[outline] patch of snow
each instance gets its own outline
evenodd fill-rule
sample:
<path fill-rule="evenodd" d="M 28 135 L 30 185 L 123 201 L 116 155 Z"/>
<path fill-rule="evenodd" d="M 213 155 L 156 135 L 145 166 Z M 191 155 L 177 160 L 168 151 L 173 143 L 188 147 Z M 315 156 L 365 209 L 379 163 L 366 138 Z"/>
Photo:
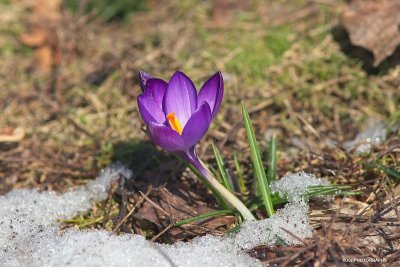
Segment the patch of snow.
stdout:
<path fill-rule="evenodd" d="M 197 266 L 201 267 L 206 266 L 210 267 L 217 266 L 264 266 L 261 262 L 247 255 L 245 251 L 241 250 L 238 246 L 235 245 L 233 238 L 229 237 L 216 237 L 209 235 L 196 238 L 189 243 L 179 242 L 171 246 L 167 245 L 161 245 L 164 251 L 168 255 L 175 266 Z"/>
<path fill-rule="evenodd" d="M 289 245 L 294 245 L 301 244 L 301 241 L 312 236 L 312 229 L 309 223 L 308 210 L 308 204 L 303 200 L 287 204 L 284 208 L 277 211 L 275 215 L 270 218 L 258 221 L 249 221 L 242 224 L 240 232 L 235 236 L 235 243 L 240 247 L 246 249 L 250 249 L 262 244 L 272 246 L 270 245 L 279 244 L 280 240 Z"/>
<path fill-rule="evenodd" d="M 62 194 L 58 194 L 54 192 L 39 192 L 36 190 L 14 190 L 6 195 L 0 197 L 0 257 L 2 266 L 24 266 L 31 265 L 31 261 L 34 254 L 45 242 L 54 240 L 58 231 L 57 225 L 57 220 L 70 218 L 81 212 L 88 210 L 91 206 L 91 202 L 97 200 L 105 199 L 107 195 L 107 191 L 110 184 L 122 175 L 129 178 L 131 174 L 127 169 L 117 165 L 104 170 L 97 179 L 91 182 L 86 186 Z"/>
<path fill-rule="evenodd" d="M 173 245 L 162 245 L 153 243 L 138 235 L 134 235 L 126 234 L 119 236 L 114 235 L 102 230 L 79 231 L 74 229 L 70 229 L 60 235 L 55 232 L 49 232 L 43 236 L 39 246 L 35 247 L 35 252 L 32 258 L 36 260 L 34 266 L 141 266 L 233 266 L 262 266 L 257 260 L 251 258 L 230 244 L 222 238 L 209 236 L 197 238 L 190 243 L 186 243 L 180 242 Z"/>
<path fill-rule="evenodd" d="M 368 119 L 366 125 L 367 123 L 367 128 L 363 131 L 357 134 L 357 135 L 353 140 L 345 142 L 343 145 L 345 149 L 349 151 L 353 151 L 357 154 L 361 154 L 368 153 L 371 151 L 373 145 L 379 145 L 383 143 L 386 139 L 387 135 L 387 129 L 385 125 L 382 121 L 372 119 Z"/>
<path fill-rule="evenodd" d="M 93 201 L 98 201 L 106 198 L 109 185 L 121 176 L 130 177 L 131 173 L 122 166 L 113 166 L 105 170 L 98 178 L 87 185 L 62 194 L 51 192 L 41 192 L 34 190 L 14 190 L 6 195 L 0 197 L 0 266 L 8 267 L 21 266 L 196 266 L 263 266 L 260 262 L 246 254 L 246 250 L 262 244 L 270 245 L 277 242 L 277 237 L 288 244 L 300 244 L 299 240 L 292 235 L 302 239 L 312 236 L 312 232 L 307 215 L 308 205 L 303 201 L 298 201 L 288 204 L 271 218 L 254 222 L 246 222 L 237 234 L 224 237 L 205 236 L 197 238 L 188 243 L 179 242 L 172 245 L 156 244 L 146 240 L 142 236 L 127 234 L 117 236 L 103 230 L 89 230 L 81 231 L 74 229 L 60 231 L 58 220 L 70 218 L 90 208 Z M 282 185 L 279 190 L 289 190 Z"/>
<path fill-rule="evenodd" d="M 39 192 L 35 190 L 14 190 L 6 195 L 0 197 L 0 266 L 8 267 L 17 266 L 137 266 L 262 266 L 257 260 L 250 257 L 233 244 L 232 239 L 209 236 L 198 238 L 189 243 L 178 243 L 171 246 L 156 244 L 146 240 L 140 235 L 125 235 L 117 236 L 102 230 L 80 231 L 71 228 L 63 232 L 59 229 L 58 220 L 72 217 L 90 208 L 93 201 L 98 201 L 106 198 L 109 185 L 122 175 L 128 178 L 132 175 L 128 170 L 120 166 L 114 166 L 105 170 L 98 178 L 86 186 L 61 194 L 50 192 Z"/>
<path fill-rule="evenodd" d="M 307 187 L 312 186 L 317 186 L 328 185 L 330 184 L 328 180 L 322 178 L 318 178 L 313 174 L 308 174 L 304 172 L 297 173 L 291 173 L 287 175 L 278 180 L 271 182 L 270 189 L 272 193 L 278 192 L 281 197 L 288 197 L 289 201 L 299 200 L 301 195 L 307 192 Z"/>

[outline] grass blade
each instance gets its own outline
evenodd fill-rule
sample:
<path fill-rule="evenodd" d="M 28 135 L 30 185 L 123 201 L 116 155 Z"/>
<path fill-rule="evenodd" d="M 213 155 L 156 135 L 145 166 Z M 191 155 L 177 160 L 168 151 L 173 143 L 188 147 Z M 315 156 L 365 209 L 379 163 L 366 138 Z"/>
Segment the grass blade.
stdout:
<path fill-rule="evenodd" d="M 382 171 L 387 175 L 392 178 L 397 180 L 400 181 L 400 172 L 399 172 L 392 168 L 387 167 L 377 162 L 363 162 L 362 164 L 364 168 L 369 169 L 373 169 L 375 168 Z"/>
<path fill-rule="evenodd" d="M 259 182 L 256 176 L 256 171 L 254 166 L 253 165 L 253 169 L 254 177 L 252 178 L 255 178 L 253 184 L 253 191 L 255 196 L 257 197 L 261 197 L 261 194 Z"/>
<path fill-rule="evenodd" d="M 212 142 L 212 147 L 215 158 L 218 166 L 219 172 L 222 178 L 222 183 L 229 191 L 233 192 L 233 186 L 229 178 L 225 168 L 225 165 L 220 152 L 216 146 Z"/>
<path fill-rule="evenodd" d="M 225 210 L 221 210 L 208 213 L 204 214 L 191 218 L 180 221 L 175 223 L 174 226 L 177 227 L 194 222 L 200 220 L 207 218 L 214 217 L 222 215 L 234 214 L 234 211 L 227 209 Z"/>
<path fill-rule="evenodd" d="M 240 226 L 240 224 L 235 226 L 229 230 L 228 231 L 225 235 L 226 236 L 227 236 L 238 233 L 240 229 L 241 224 Z"/>
<path fill-rule="evenodd" d="M 261 155 L 255 136 L 254 130 L 250 120 L 249 114 L 243 102 L 242 104 L 242 110 L 244 122 L 249 143 L 250 146 L 252 159 L 255 172 L 263 200 L 264 205 L 268 215 L 270 218 L 274 213 L 273 204 L 271 199 L 271 195 L 268 182 L 264 168 L 262 162 Z"/>
<path fill-rule="evenodd" d="M 360 192 L 355 191 L 351 191 L 351 186 L 341 185 L 328 185 L 326 186 L 311 186 L 307 187 L 307 192 L 301 195 L 301 197 L 308 199 L 319 196 L 349 196 L 360 195 Z M 271 199 L 274 206 L 284 204 L 288 202 L 287 196 L 282 196 L 281 197 L 279 193 L 271 194 Z M 253 201 L 247 205 L 251 211 L 264 207 L 262 199 L 258 198 Z"/>
<path fill-rule="evenodd" d="M 276 143 L 276 137 L 274 136 L 272 136 L 269 141 L 268 152 L 268 163 L 269 165 L 267 179 L 269 183 L 276 180 L 276 148 L 277 150 Z"/>
<path fill-rule="evenodd" d="M 234 160 L 234 164 L 237 172 L 238 182 L 240 190 L 240 193 L 245 194 L 247 194 L 247 191 L 244 180 L 242 169 L 240 165 L 239 161 L 236 154 L 235 153 L 233 158 Z"/>

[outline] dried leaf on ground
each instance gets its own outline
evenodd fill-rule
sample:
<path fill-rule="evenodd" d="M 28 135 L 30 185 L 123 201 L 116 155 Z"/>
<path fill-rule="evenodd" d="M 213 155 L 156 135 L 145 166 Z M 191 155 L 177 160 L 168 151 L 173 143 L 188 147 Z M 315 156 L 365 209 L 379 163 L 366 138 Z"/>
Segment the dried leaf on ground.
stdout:
<path fill-rule="evenodd" d="M 21 35 L 20 40 L 26 45 L 36 48 L 35 55 L 38 68 L 42 71 L 47 71 L 51 70 L 51 67 L 59 62 L 60 58 L 58 49 L 58 45 L 56 29 L 61 16 L 61 7 L 62 1 L 60 0 L 49 1 L 41 0 L 22 0 L 18 1 L 14 1 L 16 5 L 21 5 L 30 9 L 31 13 L 27 20 L 30 28 L 29 32 Z"/>
<path fill-rule="evenodd" d="M 3 142 L 17 142 L 21 141 L 24 137 L 25 133 L 24 129 L 19 127 L 14 129 L 15 128 L 9 127 L 4 128 L 0 129 L 0 143 Z"/>
<path fill-rule="evenodd" d="M 222 0 L 218 0 L 214 5 L 212 11 L 211 22 L 213 27 L 220 28 L 222 28 L 227 27 L 231 25 L 234 19 L 234 16 L 237 11 L 243 10 L 247 10 L 249 7 L 250 3 L 246 1 L 238 1 Z"/>
<path fill-rule="evenodd" d="M 184 197 L 171 192 L 165 188 L 153 191 L 149 197 L 155 202 L 151 203 L 146 201 L 134 216 L 135 220 L 140 226 L 142 228 L 157 228 L 156 231 L 162 231 L 165 227 L 165 222 L 176 220 L 178 221 L 198 216 L 207 213 L 215 211 L 214 209 L 201 203 L 190 203 L 190 201 Z M 218 234 L 219 233 L 218 229 L 222 227 L 225 230 L 235 222 L 235 218 L 232 216 L 220 216 L 201 220 L 191 224 L 185 225 L 180 228 L 173 228 L 169 230 L 169 236 L 177 240 L 184 240 L 184 239 L 194 235 L 202 235 L 208 233 Z"/>
<path fill-rule="evenodd" d="M 374 67 L 376 67 L 392 54 L 400 44 L 400 31 L 399 27 L 400 23 L 400 2 L 391 0 L 382 0 L 378 1 L 372 0 L 353 0 L 342 14 L 342 23 L 349 34 L 352 45 L 360 46 L 372 52 L 374 56 Z"/>

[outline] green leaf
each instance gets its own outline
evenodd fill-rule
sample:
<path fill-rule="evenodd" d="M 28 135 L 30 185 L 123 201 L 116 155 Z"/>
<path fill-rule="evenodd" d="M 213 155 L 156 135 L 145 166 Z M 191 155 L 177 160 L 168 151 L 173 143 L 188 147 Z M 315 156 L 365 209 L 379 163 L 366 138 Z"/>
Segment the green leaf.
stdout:
<path fill-rule="evenodd" d="M 229 191 L 233 192 L 233 185 L 232 185 L 225 168 L 224 162 L 222 158 L 221 154 L 217 147 L 212 142 L 212 147 L 213 151 L 218 167 L 220 175 L 222 178 L 222 183 Z"/>
<path fill-rule="evenodd" d="M 269 141 L 268 152 L 268 163 L 269 165 L 267 179 L 269 183 L 276 180 L 276 148 L 277 150 L 276 143 L 276 137 L 274 136 L 272 136 Z"/>
<path fill-rule="evenodd" d="M 225 235 L 227 236 L 238 233 L 240 229 L 240 224 L 235 226 L 229 230 L 228 231 Z"/>
<path fill-rule="evenodd" d="M 266 210 L 269 217 L 273 216 L 274 212 L 273 205 L 271 198 L 271 195 L 268 182 L 261 158 L 261 154 L 256 140 L 254 130 L 250 118 L 249 114 L 243 102 L 242 104 L 242 110 L 244 122 L 248 139 L 250 147 L 252 159 L 255 172 L 261 193 L 264 205 Z"/>
<path fill-rule="evenodd" d="M 306 192 L 300 196 L 307 199 L 314 197 L 328 195 L 335 196 L 347 196 L 360 195 L 360 192 L 355 191 L 351 191 L 351 186 L 341 185 L 327 185 L 325 186 L 311 186 L 307 187 L 307 192 Z M 288 202 L 287 196 L 280 196 L 279 193 L 271 194 L 271 199 L 274 206 L 284 204 Z M 261 208 L 264 206 L 262 199 L 255 199 L 248 205 L 250 210 L 253 210 Z"/>
<path fill-rule="evenodd" d="M 242 194 L 246 194 L 247 192 L 247 191 L 244 180 L 242 169 L 240 165 L 239 161 L 236 154 L 234 154 L 234 163 L 237 173 L 239 187 Z"/>
<path fill-rule="evenodd" d="M 182 225 L 187 224 L 200 220 L 207 218 L 214 217 L 222 215 L 234 214 L 234 211 L 227 209 L 225 210 L 221 210 L 208 213 L 204 214 L 194 217 L 177 222 L 173 225 L 176 227 L 178 227 Z"/>
<path fill-rule="evenodd" d="M 400 181 L 400 172 L 399 172 L 392 168 L 387 167 L 377 162 L 363 162 L 362 164 L 364 168 L 369 169 L 374 169 L 374 168 L 378 169 L 382 171 L 387 175 L 392 178 L 396 179 L 396 180 Z"/>

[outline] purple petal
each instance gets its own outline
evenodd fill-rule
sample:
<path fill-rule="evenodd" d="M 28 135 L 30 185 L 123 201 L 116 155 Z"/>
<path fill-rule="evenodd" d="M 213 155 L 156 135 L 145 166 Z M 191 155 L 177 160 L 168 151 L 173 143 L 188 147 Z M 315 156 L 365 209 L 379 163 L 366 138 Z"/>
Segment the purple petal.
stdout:
<path fill-rule="evenodd" d="M 148 129 L 150 137 L 153 141 L 155 143 L 162 148 L 168 151 L 183 151 L 187 150 L 184 140 L 181 135 L 180 135 L 175 131 L 167 126 L 151 122 L 148 125 Z"/>
<path fill-rule="evenodd" d="M 210 79 L 205 82 L 200 91 L 198 97 L 198 103 L 202 103 L 203 101 L 208 103 L 211 109 L 212 115 L 212 117 L 215 117 L 216 113 L 217 113 L 222 100 L 224 91 L 223 78 L 221 72 L 216 72 Z"/>
<path fill-rule="evenodd" d="M 146 124 L 150 122 L 156 122 L 162 124 L 166 121 L 166 118 L 164 113 L 160 107 L 154 100 L 152 96 L 148 94 L 142 94 L 137 97 L 139 111 L 141 116 Z"/>
<path fill-rule="evenodd" d="M 203 102 L 199 108 L 193 113 L 183 130 L 182 135 L 183 139 L 185 140 L 186 146 L 190 147 L 195 145 L 204 136 L 208 129 L 212 119 L 211 114 L 211 110 L 207 102 Z"/>
<path fill-rule="evenodd" d="M 162 106 L 164 95 L 168 85 L 164 80 L 156 78 L 152 78 L 152 79 L 147 80 L 145 90 L 145 94 L 148 94 L 152 96 L 154 100 L 159 106 L 162 110 Z"/>
<path fill-rule="evenodd" d="M 196 89 L 193 83 L 184 73 L 177 71 L 171 78 L 168 85 L 164 98 L 164 106 L 163 104 L 165 114 L 169 114 L 175 111 L 175 115 L 180 122 L 183 128 L 190 117 L 197 107 L 197 94 Z"/>
<path fill-rule="evenodd" d="M 140 84 L 143 92 L 145 90 L 147 82 L 150 79 L 154 77 L 148 73 L 147 73 L 143 71 L 139 71 L 139 74 Z"/>

